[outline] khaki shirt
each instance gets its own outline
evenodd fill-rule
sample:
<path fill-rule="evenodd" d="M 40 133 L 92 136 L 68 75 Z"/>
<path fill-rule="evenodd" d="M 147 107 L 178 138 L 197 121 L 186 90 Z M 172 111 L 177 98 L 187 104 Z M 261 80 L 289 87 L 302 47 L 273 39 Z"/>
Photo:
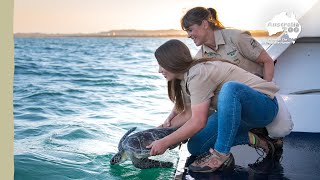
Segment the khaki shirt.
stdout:
<path fill-rule="evenodd" d="M 216 46 L 214 50 L 205 45 L 203 45 L 194 58 L 197 59 L 204 57 L 209 57 L 225 59 L 233 62 L 243 69 L 256 75 L 263 78 L 263 65 L 256 62 L 256 60 L 260 54 L 264 49 L 250 34 L 249 32 L 235 29 L 223 29 L 219 30 L 215 30 L 214 33 Z"/>
<path fill-rule="evenodd" d="M 189 71 L 184 74 L 184 78 L 181 82 L 181 84 L 184 100 L 185 105 L 194 105 L 207 101 L 205 100 L 211 99 L 210 107 L 209 112 L 210 114 L 216 110 L 217 110 L 217 102 L 219 93 L 223 84 L 228 81 L 234 81 L 242 83 L 262 93 L 268 95 L 272 99 L 274 98 L 275 94 L 279 89 L 277 85 L 273 82 L 269 82 L 232 64 L 227 62 L 217 61 L 207 62 L 197 64 L 190 68 Z"/>

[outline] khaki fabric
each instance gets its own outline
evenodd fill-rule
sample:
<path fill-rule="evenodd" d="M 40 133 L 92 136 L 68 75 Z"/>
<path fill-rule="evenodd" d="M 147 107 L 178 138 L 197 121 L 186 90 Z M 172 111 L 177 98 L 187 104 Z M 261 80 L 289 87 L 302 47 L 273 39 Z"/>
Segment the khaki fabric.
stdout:
<path fill-rule="evenodd" d="M 256 75 L 263 78 L 263 65 L 256 62 L 256 60 L 260 54 L 264 49 L 250 34 L 249 32 L 235 29 L 222 29 L 220 30 L 215 30 L 214 33 L 216 45 L 215 50 L 212 49 L 205 45 L 203 45 L 194 58 L 197 59 L 204 57 L 222 58 L 233 62 L 243 69 Z"/>
<path fill-rule="evenodd" d="M 267 95 L 273 100 L 275 93 L 279 91 L 278 87 L 275 83 L 266 81 L 263 79 L 238 67 L 237 66 L 227 62 L 217 61 L 212 62 L 206 62 L 197 64 L 189 69 L 189 71 L 184 74 L 184 78 L 181 82 L 182 92 L 183 92 L 184 102 L 188 105 L 195 105 L 203 102 L 211 98 L 210 113 L 217 109 L 217 101 L 219 93 L 224 83 L 230 81 L 234 81 L 242 83 L 262 93 Z"/>

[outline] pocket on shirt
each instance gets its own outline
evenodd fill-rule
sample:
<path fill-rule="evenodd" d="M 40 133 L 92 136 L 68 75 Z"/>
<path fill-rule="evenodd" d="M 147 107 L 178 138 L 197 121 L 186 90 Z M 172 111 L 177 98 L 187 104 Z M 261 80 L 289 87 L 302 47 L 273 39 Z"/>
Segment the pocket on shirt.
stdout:
<path fill-rule="evenodd" d="M 239 64 L 240 60 L 239 61 L 238 54 L 239 52 L 236 48 L 228 47 L 225 52 L 226 52 L 226 57 L 225 57 L 226 59 L 231 61 L 232 62 L 237 63 L 235 64 Z"/>

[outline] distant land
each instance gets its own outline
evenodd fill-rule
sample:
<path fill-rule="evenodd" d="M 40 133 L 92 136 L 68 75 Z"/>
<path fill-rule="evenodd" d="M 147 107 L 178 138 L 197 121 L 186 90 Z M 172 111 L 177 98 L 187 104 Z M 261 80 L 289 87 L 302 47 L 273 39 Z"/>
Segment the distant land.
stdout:
<path fill-rule="evenodd" d="M 105 32 L 91 33 L 77 33 L 65 34 L 55 33 L 51 34 L 41 33 L 16 33 L 15 32 L 14 37 L 186 37 L 187 35 L 186 31 L 180 30 L 176 30 L 172 29 L 166 30 L 142 30 L 128 29 L 126 30 L 113 30 Z M 264 37 L 268 36 L 268 32 L 264 30 L 247 30 L 253 35 L 251 36 L 260 37 Z M 277 36 L 280 34 L 277 34 L 273 36 Z"/>

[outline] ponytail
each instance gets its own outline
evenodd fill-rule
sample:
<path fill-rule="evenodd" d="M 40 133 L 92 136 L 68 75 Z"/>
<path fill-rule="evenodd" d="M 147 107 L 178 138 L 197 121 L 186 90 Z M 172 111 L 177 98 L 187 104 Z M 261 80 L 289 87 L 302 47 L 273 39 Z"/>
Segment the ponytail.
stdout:
<path fill-rule="evenodd" d="M 217 20 L 217 13 L 215 9 L 213 8 L 207 8 L 207 9 L 210 13 L 214 20 Z"/>
<path fill-rule="evenodd" d="M 201 24 L 203 20 L 207 20 L 209 23 L 212 30 L 219 29 L 223 29 L 225 28 L 221 22 L 219 21 L 216 10 L 213 8 L 196 7 L 187 11 L 187 12 L 181 19 L 180 23 L 183 30 L 187 30 L 190 26 L 195 25 L 193 24 L 201 25 Z"/>

